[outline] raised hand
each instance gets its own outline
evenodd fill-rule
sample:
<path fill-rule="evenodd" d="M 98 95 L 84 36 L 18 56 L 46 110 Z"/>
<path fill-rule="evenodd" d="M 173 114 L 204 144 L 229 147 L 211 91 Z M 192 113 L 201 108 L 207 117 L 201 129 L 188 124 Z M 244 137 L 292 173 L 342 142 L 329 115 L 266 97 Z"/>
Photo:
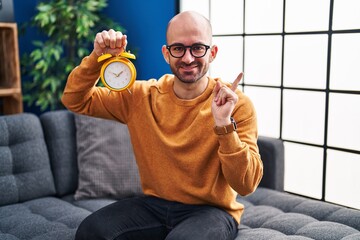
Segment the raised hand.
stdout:
<path fill-rule="evenodd" d="M 107 31 L 105 30 L 96 34 L 94 42 L 94 52 L 99 56 L 108 53 L 113 55 L 114 56 L 118 55 L 126 50 L 127 42 L 127 36 L 118 31 L 113 31 L 115 30 L 111 29 Z"/>
<path fill-rule="evenodd" d="M 212 113 L 217 126 L 224 126 L 230 124 L 230 118 L 236 104 L 238 100 L 238 97 L 235 91 L 243 76 L 242 71 L 237 77 L 230 87 L 227 86 L 219 81 L 216 84 L 213 91 Z"/>

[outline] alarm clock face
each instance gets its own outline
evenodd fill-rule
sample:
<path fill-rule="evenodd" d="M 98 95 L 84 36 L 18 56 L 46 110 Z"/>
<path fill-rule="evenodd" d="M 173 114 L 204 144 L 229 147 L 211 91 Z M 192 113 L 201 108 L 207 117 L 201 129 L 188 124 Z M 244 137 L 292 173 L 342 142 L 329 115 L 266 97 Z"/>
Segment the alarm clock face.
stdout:
<path fill-rule="evenodd" d="M 109 63 L 105 69 L 104 70 L 104 76 L 105 84 L 112 89 L 117 90 L 121 90 L 126 88 L 132 82 L 133 76 L 132 72 L 130 68 L 127 64 L 118 61 L 114 61 L 114 62 Z"/>

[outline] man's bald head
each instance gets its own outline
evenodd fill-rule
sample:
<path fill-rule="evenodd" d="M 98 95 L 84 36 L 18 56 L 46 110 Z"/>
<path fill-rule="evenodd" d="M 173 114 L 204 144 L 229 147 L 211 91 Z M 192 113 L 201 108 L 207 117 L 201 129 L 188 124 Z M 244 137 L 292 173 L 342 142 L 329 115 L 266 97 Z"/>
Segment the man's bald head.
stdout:
<path fill-rule="evenodd" d="M 196 12 L 192 11 L 187 11 L 178 14 L 171 19 L 168 24 L 166 34 L 166 39 L 168 44 L 171 44 L 172 39 L 179 34 L 184 33 L 192 35 L 193 34 L 198 34 L 199 31 L 209 39 L 207 44 L 211 44 L 212 34 L 212 29 L 210 21 L 202 15 Z"/>

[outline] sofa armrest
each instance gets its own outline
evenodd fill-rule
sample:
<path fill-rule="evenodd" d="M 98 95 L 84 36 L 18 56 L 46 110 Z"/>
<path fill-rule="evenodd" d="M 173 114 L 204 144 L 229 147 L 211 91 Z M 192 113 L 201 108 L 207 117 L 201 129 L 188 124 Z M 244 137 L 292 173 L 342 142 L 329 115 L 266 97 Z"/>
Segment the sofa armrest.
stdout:
<path fill-rule="evenodd" d="M 259 186 L 260 186 L 276 190 L 283 191 L 284 189 L 284 148 L 283 141 L 279 139 L 269 137 L 259 136 L 258 141 L 258 145 L 260 153 L 264 168 L 264 174 Z"/>

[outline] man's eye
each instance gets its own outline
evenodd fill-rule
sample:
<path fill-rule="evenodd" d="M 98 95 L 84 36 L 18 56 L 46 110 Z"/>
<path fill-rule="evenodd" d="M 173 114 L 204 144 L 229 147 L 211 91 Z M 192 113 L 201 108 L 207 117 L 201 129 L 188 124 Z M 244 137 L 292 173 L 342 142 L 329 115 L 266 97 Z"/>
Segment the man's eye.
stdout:
<path fill-rule="evenodd" d="M 185 47 L 179 46 L 175 46 L 171 49 L 174 51 L 178 52 L 182 52 L 184 48 Z"/>
<path fill-rule="evenodd" d="M 194 45 L 196 46 L 192 46 L 192 50 L 195 51 L 203 51 L 205 48 L 201 45 Z"/>

